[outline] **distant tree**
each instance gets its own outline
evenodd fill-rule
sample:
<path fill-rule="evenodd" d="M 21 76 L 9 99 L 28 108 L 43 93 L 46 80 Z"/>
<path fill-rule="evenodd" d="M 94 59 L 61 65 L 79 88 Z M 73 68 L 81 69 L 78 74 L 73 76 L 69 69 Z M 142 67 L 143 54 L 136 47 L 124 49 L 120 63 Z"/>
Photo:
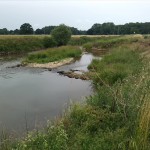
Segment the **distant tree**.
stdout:
<path fill-rule="evenodd" d="M 79 30 L 79 35 L 86 35 L 87 33 L 87 31 L 85 30 Z"/>
<path fill-rule="evenodd" d="M 21 25 L 20 28 L 20 34 L 25 34 L 25 35 L 29 34 L 33 34 L 33 28 L 32 27 L 29 23 L 25 23 Z"/>
<path fill-rule="evenodd" d="M 78 29 L 73 27 L 69 27 L 72 33 L 72 35 L 85 35 L 86 33 L 86 31 L 78 30 Z"/>
<path fill-rule="evenodd" d="M 19 29 L 15 29 L 14 32 L 14 34 L 18 35 L 19 33 L 20 35 L 20 30 Z"/>
<path fill-rule="evenodd" d="M 57 26 L 44 26 L 46 27 L 42 28 L 42 30 L 44 33 L 45 34 L 51 34 L 52 30 Z"/>
<path fill-rule="evenodd" d="M 62 24 L 57 27 L 53 29 L 55 30 L 52 30 L 51 34 L 52 38 L 56 41 L 58 46 L 65 45 L 68 43 L 71 38 L 71 33 L 72 35 L 70 28 L 63 24 Z"/>
<path fill-rule="evenodd" d="M 36 29 L 35 32 L 35 34 L 44 34 L 43 30 L 41 29 Z"/>
<path fill-rule="evenodd" d="M 102 34 L 106 35 L 110 35 L 114 34 L 114 31 L 115 27 L 114 23 L 110 22 L 106 22 L 108 23 L 103 23 L 102 26 Z"/>
<path fill-rule="evenodd" d="M 71 27 L 70 28 L 70 29 L 73 35 L 79 35 L 80 33 L 80 32 L 77 28 Z"/>
<path fill-rule="evenodd" d="M 52 30 L 57 27 L 59 26 L 46 26 L 41 29 L 37 29 L 35 30 L 35 34 L 51 34 Z M 85 35 L 86 33 L 86 31 L 82 31 L 77 29 L 78 28 L 70 27 L 69 27 L 73 35 Z"/>
<path fill-rule="evenodd" d="M 5 28 L 1 29 L 0 28 L 0 33 L 1 35 L 5 35 L 9 33 L 9 31 Z"/>
<path fill-rule="evenodd" d="M 97 23 L 92 26 L 87 32 L 87 34 L 92 35 L 107 35 L 110 34 L 108 35 L 115 34 L 115 27 L 114 23 L 110 22 L 106 22 L 108 23 L 99 24 Z"/>
<path fill-rule="evenodd" d="M 12 31 L 11 29 L 8 34 L 13 35 L 14 33 L 13 29 Z"/>

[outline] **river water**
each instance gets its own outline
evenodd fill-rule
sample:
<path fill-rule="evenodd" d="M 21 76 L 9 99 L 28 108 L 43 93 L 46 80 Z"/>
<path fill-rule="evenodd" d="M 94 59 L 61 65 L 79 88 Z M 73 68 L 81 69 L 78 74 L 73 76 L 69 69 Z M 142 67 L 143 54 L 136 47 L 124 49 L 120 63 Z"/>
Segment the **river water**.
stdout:
<path fill-rule="evenodd" d="M 89 96 L 92 92 L 91 81 L 83 81 L 79 79 L 73 79 L 63 76 L 61 76 L 56 72 L 62 70 L 64 71 L 72 69 L 83 70 L 87 71 L 87 67 L 93 59 L 93 55 L 89 54 L 84 54 L 81 58 L 72 64 L 63 66 L 56 69 L 50 71 L 43 69 L 21 67 L 13 68 L 10 67 L 20 63 L 20 59 L 0 61 L 0 130 L 4 127 L 9 130 L 20 131 L 20 132 L 24 131 L 28 129 L 30 130 L 36 127 L 43 126 L 47 121 L 55 118 L 61 116 L 63 111 L 67 108 L 71 101 L 73 102 L 78 101 L 84 100 L 86 96 Z"/>

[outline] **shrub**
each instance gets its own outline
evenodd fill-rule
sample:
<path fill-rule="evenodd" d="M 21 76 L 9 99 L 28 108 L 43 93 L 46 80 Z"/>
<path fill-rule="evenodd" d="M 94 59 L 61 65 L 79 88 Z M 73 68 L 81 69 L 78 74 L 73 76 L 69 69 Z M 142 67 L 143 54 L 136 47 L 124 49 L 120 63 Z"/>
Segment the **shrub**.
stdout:
<path fill-rule="evenodd" d="M 71 38 L 71 32 L 70 28 L 63 24 L 60 25 L 52 30 L 51 34 L 52 38 L 56 41 L 58 46 L 66 45 L 69 41 Z"/>
<path fill-rule="evenodd" d="M 46 37 L 43 39 L 44 45 L 44 47 L 47 48 L 56 47 L 57 45 L 56 41 L 52 38 L 50 37 Z"/>

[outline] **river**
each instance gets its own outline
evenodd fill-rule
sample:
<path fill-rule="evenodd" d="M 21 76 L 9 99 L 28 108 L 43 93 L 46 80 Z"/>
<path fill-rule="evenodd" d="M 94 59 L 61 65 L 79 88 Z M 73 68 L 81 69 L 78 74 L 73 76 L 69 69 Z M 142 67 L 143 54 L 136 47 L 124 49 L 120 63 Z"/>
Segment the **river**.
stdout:
<path fill-rule="evenodd" d="M 74 79 L 59 75 L 57 72 L 61 70 L 66 71 L 72 69 L 82 70 L 87 71 L 87 67 L 91 62 L 94 56 L 90 54 L 84 54 L 81 58 L 72 64 L 63 66 L 58 68 L 51 71 L 44 69 L 33 68 L 21 67 L 12 68 L 12 66 L 20 63 L 21 59 L 19 58 L 14 59 L 10 60 L 6 60 L 0 61 L 0 130 L 4 127 L 8 130 L 20 132 L 33 129 L 37 127 L 41 127 L 46 124 L 46 121 L 53 119 L 61 116 L 63 111 L 67 109 L 68 105 L 72 102 L 80 101 L 85 99 L 85 97 L 91 95 L 92 91 L 91 82 L 89 81 L 83 81 L 79 79 Z"/>

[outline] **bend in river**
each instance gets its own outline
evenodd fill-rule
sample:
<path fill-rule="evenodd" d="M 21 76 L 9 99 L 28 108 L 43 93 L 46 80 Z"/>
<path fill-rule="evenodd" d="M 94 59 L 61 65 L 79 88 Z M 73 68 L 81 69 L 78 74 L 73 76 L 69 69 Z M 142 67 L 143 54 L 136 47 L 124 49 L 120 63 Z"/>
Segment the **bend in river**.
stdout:
<path fill-rule="evenodd" d="M 50 71 L 44 69 L 32 68 L 19 67 L 13 68 L 10 67 L 20 63 L 20 59 L 0 61 L 0 127 L 2 128 L 3 126 L 10 130 L 16 130 L 21 132 L 26 130 L 26 128 L 33 129 L 36 125 L 43 126 L 46 122 L 48 120 L 58 116 L 62 114 L 62 112 L 67 106 L 71 101 L 78 101 L 82 99 L 86 96 L 88 96 L 92 93 L 92 89 L 90 81 L 83 81 L 79 79 L 71 79 L 67 77 L 61 76 L 55 71 L 62 70 L 67 71 L 71 69 L 74 69 L 87 71 L 87 67 L 91 62 L 94 56 L 90 54 L 84 54 L 81 59 L 72 64 L 63 66 L 53 70 L 54 71 Z"/>

